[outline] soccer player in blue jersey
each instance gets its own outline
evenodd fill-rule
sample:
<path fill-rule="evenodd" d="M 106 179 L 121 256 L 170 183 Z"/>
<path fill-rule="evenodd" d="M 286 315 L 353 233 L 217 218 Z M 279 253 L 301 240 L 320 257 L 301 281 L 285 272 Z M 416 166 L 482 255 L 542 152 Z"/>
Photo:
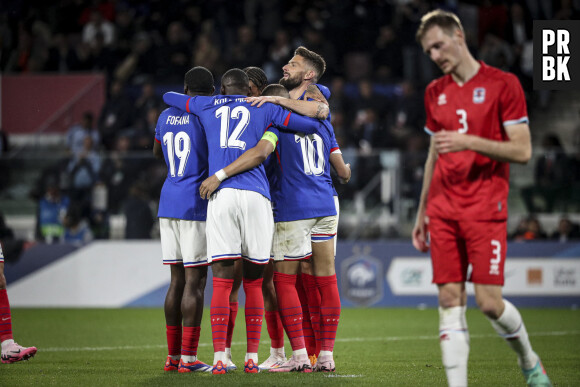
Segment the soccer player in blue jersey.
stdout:
<path fill-rule="evenodd" d="M 317 283 L 309 260 L 304 259 L 301 263 L 301 273 L 297 279 L 299 294 L 304 307 L 304 322 L 303 326 L 307 348 L 313 367 L 322 345 L 320 322 L 320 302 L 321 298 L 320 289 L 324 288 L 326 293 L 331 289 L 338 289 L 335 284 L 336 278 L 334 270 L 334 254 L 336 247 L 336 230 L 330 233 L 325 230 L 319 230 L 315 228 L 312 233 L 313 251 L 313 256 L 319 262 L 318 268 L 327 267 L 328 271 L 318 271 L 320 285 Z M 284 76 L 279 82 L 290 91 L 291 100 L 277 97 L 263 97 L 250 100 L 258 106 L 266 102 L 270 102 L 290 107 L 304 99 L 315 101 L 310 104 L 317 107 L 326 115 L 326 119 L 330 121 L 330 114 L 323 107 L 330 95 L 329 89 L 316 83 L 325 71 L 325 60 L 317 54 L 303 47 L 295 49 L 295 54 L 288 64 L 283 67 Z M 346 183 L 350 179 L 351 173 L 349 164 L 345 164 L 333 132 L 331 153 L 328 160 L 336 170 L 341 183 Z M 338 197 L 333 187 L 336 209 L 338 214 Z M 326 329 L 333 329 L 329 325 Z"/>
<path fill-rule="evenodd" d="M 210 311 L 214 349 L 213 374 L 227 373 L 225 345 L 229 313 L 229 300 L 234 274 L 234 260 L 244 258 L 243 284 L 246 295 L 245 313 L 246 321 L 247 347 L 244 370 L 251 373 L 258 372 L 258 348 L 263 314 L 262 281 L 263 265 L 269 261 L 274 226 L 268 182 L 262 164 L 230 178 L 223 168 L 235 160 L 247 149 L 254 147 L 261 140 L 275 145 L 276 139 L 272 131 L 263 132 L 270 124 L 284 129 L 304 132 L 309 124 L 308 120 L 274 105 L 269 105 L 264 108 L 253 107 L 244 101 L 249 93 L 249 79 L 241 69 L 231 69 L 222 76 L 221 95 L 210 97 L 189 97 L 175 93 L 166 93 L 163 100 L 168 104 L 193 113 L 198 116 L 204 128 L 208 144 L 210 176 L 222 182 L 220 188 L 209 198 L 207 224 L 208 261 L 212 264 L 213 278 L 213 294 Z M 261 164 L 267 155 L 258 155 Z M 310 126 L 310 133 L 317 129 Z"/>
<path fill-rule="evenodd" d="M 236 260 L 234 264 L 234 280 L 230 296 L 230 314 L 227 331 L 226 346 L 225 350 L 227 357 L 227 370 L 236 370 L 237 368 L 232 360 L 231 349 L 231 345 L 238 309 L 238 292 L 242 282 L 243 270 L 242 260 Z M 243 70 L 248 76 L 250 89 L 249 96 L 252 97 L 260 96 L 263 90 L 267 85 L 267 76 L 261 68 L 251 66 L 243 69 Z M 268 322 L 268 313 L 266 310 L 266 318 Z M 265 270 L 266 273 L 271 265 L 269 265 Z M 267 308 L 266 303 L 265 299 L 265 307 Z"/>
<path fill-rule="evenodd" d="M 308 135 L 291 133 L 282 130 L 270 129 L 279 138 L 275 156 L 268 159 L 273 163 L 272 174 L 269 178 L 276 225 L 273 248 L 275 263 L 274 281 L 280 313 L 285 328 L 293 349 L 293 356 L 286 362 L 275 368 L 271 368 L 271 372 L 311 372 L 311 365 L 305 345 L 301 323 L 297 327 L 295 321 L 302 321 L 302 309 L 296 288 L 296 278 L 301 260 L 309 258 L 312 254 L 311 234 L 315 228 L 326 234 L 334 234 L 336 229 L 336 211 L 328 161 L 332 147 L 333 129 L 327 121 L 311 120 L 309 125 L 318 128 L 316 133 Z M 340 301 L 336 298 L 339 292 L 331 293 L 323 291 L 325 314 L 331 321 L 326 325 L 333 327 L 325 333 L 323 341 L 329 353 L 322 352 L 315 369 L 321 371 L 334 371 L 335 367 L 332 355 L 332 346 L 340 312 Z M 233 163 L 224 169 L 228 176 L 256 166 L 259 161 L 254 154 L 267 154 L 273 150 L 272 144 L 260 142 L 256 147 L 248 151 Z M 203 196 L 211 193 L 219 184 L 219 180 L 212 175 L 199 187 Z M 277 94 L 289 98 L 287 90 L 282 85 L 270 85 L 264 90 L 264 94 Z M 324 268 L 317 268 L 318 271 L 330 270 L 326 262 L 320 261 Z M 333 257 L 333 243 L 329 240 L 331 249 L 330 253 Z"/>
<path fill-rule="evenodd" d="M 170 107 L 161 113 L 156 128 L 153 152 L 157 158 L 164 158 L 168 168 L 167 176 L 161 191 L 158 214 L 159 218 L 163 263 L 170 266 L 171 278 L 164 305 L 165 312 L 168 355 L 164 371 L 193 372 L 201 372 L 210 371 L 212 367 L 196 359 L 204 301 L 204 291 L 207 277 L 206 228 L 207 201 L 201 199 L 197 194 L 200 184 L 208 175 L 208 156 L 207 143 L 203 129 L 197 117 L 174 107 Z M 190 96 L 201 95 L 211 95 L 214 91 L 214 81 L 211 72 L 203 67 L 195 67 L 185 74 L 184 93 Z"/>
<path fill-rule="evenodd" d="M 1 363 L 13 363 L 30 359 L 37 353 L 37 347 L 23 347 L 14 341 L 13 336 L 12 328 L 11 311 L 6 288 L 6 279 L 4 275 L 4 256 L 1 244 L 0 245 L 0 329 Z"/>

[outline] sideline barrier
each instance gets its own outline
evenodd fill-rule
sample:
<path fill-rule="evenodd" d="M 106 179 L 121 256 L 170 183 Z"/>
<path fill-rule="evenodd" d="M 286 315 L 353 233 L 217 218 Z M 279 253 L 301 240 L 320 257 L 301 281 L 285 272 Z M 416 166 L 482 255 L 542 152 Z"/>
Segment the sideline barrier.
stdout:
<path fill-rule="evenodd" d="M 5 271 L 11 305 L 15 307 L 123 307 L 162 306 L 169 281 L 169 269 L 161 264 L 161 249 L 159 240 L 146 241 L 95 241 L 83 247 L 38 244 L 27 250 L 16 264 L 5 263 Z M 379 307 L 433 307 L 437 306 L 436 287 L 431 282 L 431 267 L 428 254 L 418 253 L 409 242 L 382 241 L 378 242 L 338 242 L 336 266 L 342 303 L 344 307 L 366 306 Z M 504 293 L 517 306 L 544 307 L 577 307 L 580 303 L 580 243 L 529 242 L 509 244 Z M 211 272 L 205 296 L 206 305 L 211 301 Z M 240 289 L 240 304 L 244 302 L 243 289 Z M 473 295 L 473 285 L 468 285 L 468 294 Z M 474 306 L 474 299 L 470 295 L 468 302 Z"/>

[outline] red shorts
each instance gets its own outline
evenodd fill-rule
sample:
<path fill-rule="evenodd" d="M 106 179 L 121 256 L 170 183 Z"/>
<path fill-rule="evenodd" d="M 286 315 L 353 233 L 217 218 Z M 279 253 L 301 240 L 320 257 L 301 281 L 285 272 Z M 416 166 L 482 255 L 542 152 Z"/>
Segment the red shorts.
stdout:
<path fill-rule="evenodd" d="M 431 257 L 433 269 L 433 283 L 440 284 L 452 282 L 463 282 L 467 280 L 477 284 L 504 285 L 504 268 L 507 245 L 507 221 L 459 221 L 436 218 L 430 218 L 429 226 Z M 471 274 L 468 279 L 468 268 L 471 264 Z"/>

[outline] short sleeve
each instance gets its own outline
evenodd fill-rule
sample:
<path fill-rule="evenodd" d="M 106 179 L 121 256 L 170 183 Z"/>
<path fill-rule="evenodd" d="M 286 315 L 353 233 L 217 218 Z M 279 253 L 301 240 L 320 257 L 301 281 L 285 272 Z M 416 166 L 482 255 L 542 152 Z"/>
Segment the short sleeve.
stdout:
<path fill-rule="evenodd" d="M 426 121 L 424 129 L 429 135 L 433 135 L 439 129 L 433 117 L 432 110 L 434 103 L 434 93 L 433 88 L 428 86 L 426 89 L 424 97 L 424 102 L 426 117 Z"/>
<path fill-rule="evenodd" d="M 195 113 L 196 109 L 200 109 L 196 104 L 198 97 L 191 97 L 187 95 L 182 94 L 173 92 L 166 92 L 163 97 L 164 102 L 169 105 L 190 113 Z"/>
<path fill-rule="evenodd" d="M 269 104 L 271 111 L 271 124 L 281 129 L 296 132 L 300 132 L 308 134 L 316 133 L 321 121 L 300 115 L 286 110 L 276 105 Z"/>
<path fill-rule="evenodd" d="M 162 120 L 164 120 L 165 115 L 163 114 L 161 114 L 158 119 L 155 129 L 155 141 L 159 142 L 157 143 L 162 143 L 161 133 L 161 129 L 160 128 L 162 124 Z"/>
<path fill-rule="evenodd" d="M 502 123 L 504 127 L 506 126 L 523 123 L 529 123 L 524 92 L 519 81 L 515 75 L 507 73 L 505 76 L 505 88 L 500 95 L 500 114 Z"/>

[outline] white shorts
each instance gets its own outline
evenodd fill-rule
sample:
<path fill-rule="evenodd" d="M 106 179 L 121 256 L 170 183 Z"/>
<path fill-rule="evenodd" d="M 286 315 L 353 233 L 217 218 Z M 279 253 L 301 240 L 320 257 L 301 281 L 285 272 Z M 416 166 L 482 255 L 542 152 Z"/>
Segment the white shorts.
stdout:
<path fill-rule="evenodd" d="M 337 214 L 332 221 L 330 216 L 325 218 L 329 218 L 327 222 L 320 223 L 315 225 L 312 230 L 312 236 L 311 238 L 313 243 L 326 241 L 335 238 L 335 251 L 336 249 L 336 238 L 338 224 L 339 210 L 339 203 L 338 196 L 334 196 L 334 200 Z"/>
<path fill-rule="evenodd" d="M 196 221 L 159 217 L 161 243 L 163 260 L 163 264 L 178 264 L 182 263 L 185 267 L 191 267 L 207 265 L 206 234 L 206 222 L 202 221 Z"/>
<path fill-rule="evenodd" d="M 312 247 L 311 243 L 314 242 L 314 230 L 327 234 L 334 230 L 333 237 L 336 233 L 336 215 L 331 216 L 285 222 L 279 222 L 275 223 L 275 227 L 274 240 L 272 252 L 274 260 L 279 261 L 286 260 L 290 261 L 306 259 L 312 257 Z"/>
<path fill-rule="evenodd" d="M 256 264 L 265 264 L 269 262 L 274 228 L 274 224 L 271 203 L 266 197 L 254 191 L 224 188 L 212 195 L 209 201 L 207 215 L 207 230 L 208 262 L 213 262 L 221 260 L 243 258 Z"/>

